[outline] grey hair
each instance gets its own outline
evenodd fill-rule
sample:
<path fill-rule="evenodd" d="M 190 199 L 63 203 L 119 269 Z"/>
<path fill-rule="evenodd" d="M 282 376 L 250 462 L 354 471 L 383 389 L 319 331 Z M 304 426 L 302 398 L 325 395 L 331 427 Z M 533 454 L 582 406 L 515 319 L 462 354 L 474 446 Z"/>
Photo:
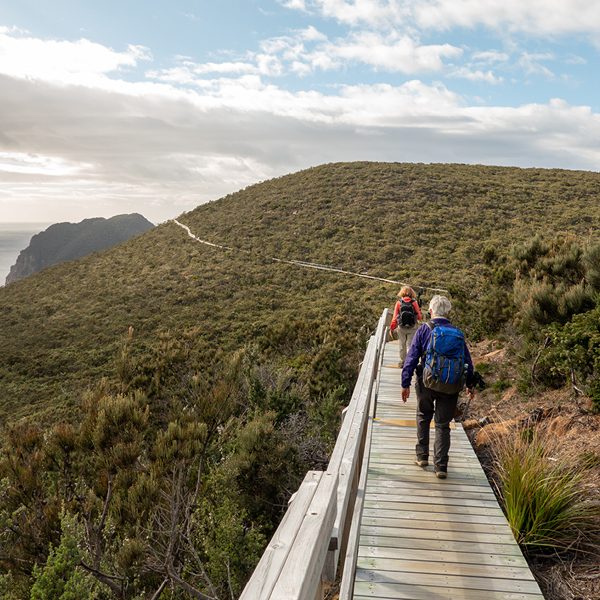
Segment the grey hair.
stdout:
<path fill-rule="evenodd" d="M 429 304 L 429 308 L 431 312 L 437 316 L 441 317 L 446 318 L 450 312 L 452 306 L 449 300 L 444 296 L 438 295 L 434 295 Z"/>

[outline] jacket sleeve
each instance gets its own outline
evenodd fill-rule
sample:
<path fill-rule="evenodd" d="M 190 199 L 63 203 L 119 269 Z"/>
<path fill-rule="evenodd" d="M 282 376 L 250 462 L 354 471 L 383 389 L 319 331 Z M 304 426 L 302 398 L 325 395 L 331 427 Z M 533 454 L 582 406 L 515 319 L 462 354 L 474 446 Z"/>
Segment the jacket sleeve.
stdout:
<path fill-rule="evenodd" d="M 406 388 L 410 387 L 413 374 L 420 360 L 421 356 L 424 352 L 429 342 L 430 329 L 427 324 L 422 324 L 416 332 L 407 354 L 402 372 L 402 387 Z"/>
<path fill-rule="evenodd" d="M 391 330 L 393 330 L 397 328 L 397 319 L 398 313 L 400 309 L 400 302 L 397 302 L 395 306 L 392 321 L 390 326 Z"/>

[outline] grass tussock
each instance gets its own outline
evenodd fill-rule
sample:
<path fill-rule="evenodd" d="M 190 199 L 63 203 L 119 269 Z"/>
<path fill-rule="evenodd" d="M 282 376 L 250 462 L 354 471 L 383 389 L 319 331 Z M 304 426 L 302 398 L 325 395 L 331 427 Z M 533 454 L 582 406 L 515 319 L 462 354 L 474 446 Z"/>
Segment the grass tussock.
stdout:
<path fill-rule="evenodd" d="M 499 440 L 496 449 L 497 460 L 495 465 L 496 477 L 505 514 L 516 540 L 525 552 L 556 551 L 571 549 L 584 550 L 593 546 L 597 548 L 600 544 L 600 505 L 589 500 L 586 470 L 576 458 L 559 450 L 559 439 L 550 434 L 537 432 L 532 435 L 522 435 Z"/>

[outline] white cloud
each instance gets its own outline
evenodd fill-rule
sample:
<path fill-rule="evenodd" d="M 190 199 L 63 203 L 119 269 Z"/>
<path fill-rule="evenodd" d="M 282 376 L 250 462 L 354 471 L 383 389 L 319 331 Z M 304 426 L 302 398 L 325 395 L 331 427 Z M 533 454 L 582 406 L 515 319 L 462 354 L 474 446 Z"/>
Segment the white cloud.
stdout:
<path fill-rule="evenodd" d="M 327 36 L 321 32 L 320 32 L 313 26 L 309 26 L 308 28 L 301 30 L 296 31 L 296 36 L 300 39 L 308 41 L 327 41 Z"/>
<path fill-rule="evenodd" d="M 306 7 L 305 0 L 283 0 L 282 4 L 286 7 L 291 9 L 295 9 L 303 11 L 306 11 Z"/>
<path fill-rule="evenodd" d="M 496 77 L 491 70 L 484 72 L 480 70 L 473 70 L 469 67 L 462 67 L 449 71 L 448 76 L 453 77 L 462 78 L 473 81 L 481 81 L 496 85 L 501 83 L 504 81 L 502 77 Z"/>
<path fill-rule="evenodd" d="M 395 34 L 384 36 L 370 32 L 363 32 L 352 35 L 347 39 L 328 44 L 323 48 L 318 50 L 317 55 L 324 53 L 328 56 L 349 61 L 365 63 L 375 68 L 393 72 L 400 72 L 411 74 L 422 72 L 441 71 L 444 65 L 442 58 L 454 58 L 462 55 L 463 50 L 449 44 L 437 45 L 420 45 L 418 41 L 406 35 L 399 37 Z"/>
<path fill-rule="evenodd" d="M 587 60 L 585 58 L 578 56 L 574 55 L 564 60 L 565 65 L 566 64 L 575 65 L 583 65 L 587 64 Z"/>
<path fill-rule="evenodd" d="M 148 49 L 140 46 L 129 46 L 126 52 L 116 52 L 99 44 L 83 39 L 76 42 L 60 41 L 16 37 L 8 34 L 6 30 L 0 32 L 0 73 L 15 77 L 84 85 L 96 85 L 100 77 L 110 73 L 137 66 L 138 61 L 151 59 Z"/>
<path fill-rule="evenodd" d="M 488 64 L 493 63 L 499 63 L 506 62 L 511 58 L 508 54 L 504 52 L 500 52 L 493 50 L 489 50 L 491 51 L 475 52 L 472 56 L 473 60 L 484 63 Z"/>
<path fill-rule="evenodd" d="M 487 0 L 483 3 L 479 0 L 411 0 L 410 2 L 415 21 L 422 27 L 433 27 L 442 31 L 454 26 L 473 27 L 481 25 L 491 28 L 504 28 L 514 32 L 520 31 L 536 35 L 556 35 L 578 33 L 591 34 L 600 32 L 600 3 L 588 0 L 526 0 Z"/>
<path fill-rule="evenodd" d="M 296 31 L 292 35 L 268 39 L 260 43 L 260 52 L 247 54 L 244 61 L 196 64 L 186 60 L 176 67 L 161 71 L 151 70 L 146 73 L 149 78 L 172 83 L 205 85 L 204 81 L 196 80 L 208 74 L 281 76 L 290 73 L 305 76 L 316 71 L 329 71 L 363 64 L 376 71 L 411 74 L 444 71 L 444 59 L 456 59 L 463 55 L 463 50 L 449 44 L 433 45 L 423 45 L 417 40 L 406 35 L 400 36 L 394 33 L 384 35 L 373 32 L 352 32 L 348 37 L 331 40 L 314 28 Z"/>
<path fill-rule="evenodd" d="M 419 73 L 426 71 L 495 84 L 503 80 L 494 73 L 509 57 L 495 50 L 474 53 L 467 64 L 457 64 L 464 51 L 451 45 L 421 45 L 417 38 L 392 32 L 358 31 L 332 41 L 313 27 L 266 41 L 257 52 L 220 63 L 199 64 L 183 57 L 176 68 L 147 73 L 155 81 L 129 82 L 118 79 L 119 69 L 133 68 L 149 54 L 140 48 L 121 53 L 84 41 L 60 47 L 60 43 L 14 37 L 22 46 L 13 45 L 10 32 L 0 30 L 0 203 L 3 218 L 27 220 L 34 200 L 42 220 L 60 220 L 57 210 L 64 210 L 70 220 L 136 210 L 156 222 L 256 181 L 320 163 L 345 160 L 371 160 L 507 164 L 600 170 L 600 116 L 585 106 L 571 106 L 560 99 L 517 107 L 468 106 L 463 97 L 442 84 L 422 82 Z M 320 69 L 341 69 L 353 64 L 366 65 L 375 70 L 414 73 L 410 81 L 372 85 L 330 85 L 326 94 L 312 89 L 293 91 L 272 83 L 268 77 L 291 72 L 306 76 Z M 553 76 L 542 63 L 556 59 L 552 53 L 523 53 L 520 66 L 531 75 Z M 18 48 L 24 50 L 19 69 L 1 53 Z"/>
<path fill-rule="evenodd" d="M 524 32 L 536 35 L 588 34 L 592 35 L 600 33 L 600 3 L 593 0 L 492 0 L 397 0 L 280 0 L 284 6 L 304 11 L 314 10 L 324 16 L 355 27 L 361 25 L 377 26 L 383 28 L 400 25 L 417 27 L 422 30 L 447 30 L 456 26 L 469 28 L 480 26 L 517 32 Z"/>
<path fill-rule="evenodd" d="M 531 54 L 524 52 L 518 62 L 520 66 L 524 71 L 526 75 L 542 75 L 550 79 L 554 77 L 554 74 L 546 67 L 539 62 L 542 61 L 553 60 L 555 59 L 554 55 L 548 53 L 544 54 Z"/>
<path fill-rule="evenodd" d="M 399 23 L 402 19 L 402 15 L 406 12 L 401 2 L 394 0 L 385 1 L 379 0 L 290 0 L 279 0 L 288 8 L 297 9 L 306 12 L 313 10 L 320 12 L 325 17 L 335 19 L 341 23 L 353 26 L 364 24 L 374 25 L 385 23 Z"/>
<path fill-rule="evenodd" d="M 14 152 L 0 152 L 0 171 L 11 173 L 30 175 L 48 175 L 54 177 L 70 175 L 74 175 L 87 168 L 92 166 L 88 164 L 82 164 L 72 163 L 60 157 L 43 156 Z"/>

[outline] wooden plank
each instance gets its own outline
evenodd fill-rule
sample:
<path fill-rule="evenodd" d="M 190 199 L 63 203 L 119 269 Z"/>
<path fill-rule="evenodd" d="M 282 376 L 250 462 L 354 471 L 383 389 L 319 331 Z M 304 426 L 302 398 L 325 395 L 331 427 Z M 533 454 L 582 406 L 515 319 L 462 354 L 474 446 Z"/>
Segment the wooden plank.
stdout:
<path fill-rule="evenodd" d="M 437 575 L 459 577 L 487 577 L 495 579 L 501 579 L 521 581 L 533 581 L 534 579 L 528 567 L 487 564 L 483 565 L 458 561 L 453 562 L 428 559 L 429 560 L 417 560 L 382 557 L 368 557 L 360 556 L 356 568 L 381 572 L 390 571 L 405 574 L 423 574 L 428 583 L 431 575 Z"/>
<path fill-rule="evenodd" d="M 429 539 L 422 536 L 414 538 L 414 532 L 412 536 L 387 537 L 382 535 L 361 535 L 361 548 L 375 547 L 384 551 L 388 549 L 404 549 L 423 550 L 429 552 L 431 556 L 439 552 L 449 552 L 459 554 L 465 552 L 493 553 L 502 556 L 510 556 L 523 558 L 520 549 L 512 541 L 504 544 L 497 541 L 489 540 L 478 542 L 473 540 L 466 544 L 460 540 Z"/>
<path fill-rule="evenodd" d="M 467 472 L 461 472 L 454 470 L 449 466 L 446 480 L 437 481 L 432 466 L 421 472 L 413 472 L 409 470 L 399 471 L 392 473 L 388 473 L 384 470 L 370 465 L 369 472 L 370 484 L 385 483 L 395 484 L 399 486 L 399 492 L 403 491 L 404 485 L 413 484 L 413 488 L 418 485 L 422 488 L 426 488 L 433 487 L 434 489 L 449 490 L 454 490 L 458 487 L 465 491 L 473 491 L 481 488 L 482 481 L 480 477 L 473 476 Z"/>
<path fill-rule="evenodd" d="M 374 472 L 378 472 L 387 473 L 392 476 L 404 475 L 417 476 L 424 476 L 430 478 L 434 475 L 433 470 L 433 465 L 430 463 L 428 467 L 419 467 L 414 464 L 412 455 L 409 460 L 404 459 L 401 461 L 389 461 L 383 460 L 379 457 L 374 457 L 373 461 L 370 465 L 370 469 Z M 452 479 L 467 479 L 474 481 L 482 482 L 488 485 L 488 481 L 483 471 L 467 464 L 459 460 L 453 462 L 450 457 L 448 465 L 448 476 L 453 476 Z"/>
<path fill-rule="evenodd" d="M 340 593 L 338 597 L 348 599 L 352 597 L 354 585 L 355 573 L 358 557 L 358 552 L 360 540 L 360 532 L 366 489 L 366 485 L 370 455 L 371 438 L 373 427 L 373 418 L 375 410 L 375 403 L 373 402 L 370 407 L 365 442 L 365 448 L 361 468 L 361 472 L 353 514 L 344 561 L 343 571 L 340 586 Z"/>
<path fill-rule="evenodd" d="M 394 427 L 407 428 L 416 428 L 417 424 L 415 419 L 386 419 L 380 418 L 376 421 L 381 425 Z M 456 425 L 454 422 L 450 422 L 450 429 L 456 429 Z M 430 424 L 430 428 L 434 428 L 436 424 L 432 421 Z"/>
<path fill-rule="evenodd" d="M 527 562 L 522 555 L 515 555 L 499 554 L 495 552 L 496 545 L 488 545 L 482 544 L 475 548 L 471 548 L 461 544 L 458 550 L 445 550 L 439 547 L 423 549 L 411 547 L 381 547 L 377 545 L 363 545 L 359 551 L 359 556 L 367 558 L 377 558 L 424 561 L 458 562 L 464 565 L 482 565 L 505 566 L 528 568 Z"/>
<path fill-rule="evenodd" d="M 363 515 L 362 524 L 363 528 L 376 527 L 392 529 L 444 529 L 449 532 L 496 533 L 500 535 L 512 535 L 510 528 L 506 522 L 505 518 L 490 517 L 475 515 L 468 517 L 464 515 L 452 515 L 440 513 L 435 513 L 435 518 L 431 518 L 431 513 L 398 513 L 397 517 L 391 518 L 379 516 L 374 517 Z"/>
<path fill-rule="evenodd" d="M 400 491 L 415 490 L 429 488 L 461 492 L 477 491 L 481 489 L 477 482 L 472 480 L 461 478 L 449 471 L 447 480 L 440 480 L 435 477 L 433 473 L 426 475 L 400 475 L 396 476 L 383 474 L 370 469 L 369 472 L 369 484 L 378 486 L 382 488 L 387 487 L 395 488 Z"/>
<path fill-rule="evenodd" d="M 309 471 L 284 516 L 278 528 L 262 556 L 260 561 L 243 591 L 240 600 L 261 600 L 269 598 L 296 538 L 302 522 L 309 507 L 324 472 Z"/>
<path fill-rule="evenodd" d="M 365 498 L 365 507 L 395 510 L 400 510 L 405 506 L 411 509 L 418 506 L 423 510 L 434 512 L 438 511 L 441 507 L 445 507 L 449 510 L 463 511 L 467 512 L 484 509 L 493 511 L 494 514 L 504 514 L 494 498 L 484 499 L 478 498 L 463 498 L 465 497 L 451 498 L 446 496 L 438 492 L 437 495 L 432 491 L 429 496 L 423 495 L 370 494 Z"/>
<path fill-rule="evenodd" d="M 331 535 L 337 505 L 335 501 L 338 483 L 337 475 L 325 472 L 322 477 L 317 488 L 278 578 L 273 588 L 270 598 L 274 600 L 314 600 L 316 592 L 321 582 L 321 575 Z"/>
<path fill-rule="evenodd" d="M 534 594 L 539 593 L 539 588 L 534 580 L 505 579 L 501 578 L 461 576 L 428 573 L 425 583 L 422 573 L 407 573 L 379 572 L 357 568 L 355 587 L 360 582 L 379 583 L 389 585 L 394 583 L 409 584 L 431 588 L 449 588 L 479 590 L 480 592 L 497 591 L 516 593 Z M 487 597 L 482 593 L 482 599 Z"/>
<path fill-rule="evenodd" d="M 417 473 L 433 473 L 426 467 L 420 467 L 414 464 L 415 453 L 414 448 L 404 449 L 405 455 L 384 456 L 378 449 L 372 457 L 372 466 L 382 469 L 399 470 L 408 470 Z M 457 453 L 458 449 L 449 454 L 448 467 L 456 472 L 461 472 L 472 477 L 476 477 L 485 481 L 490 486 L 483 470 L 472 463 L 468 458 Z M 433 457 L 430 455 L 428 467 L 433 468 Z"/>
<path fill-rule="evenodd" d="M 371 470 L 379 470 L 385 473 L 387 472 L 391 475 L 405 474 L 418 475 L 433 475 L 433 461 L 431 456 L 428 467 L 420 467 L 414 464 L 414 453 L 411 454 L 403 459 L 393 460 L 386 460 L 379 456 L 373 457 L 373 461 L 370 465 Z M 455 468 L 452 473 L 458 474 L 471 479 L 478 479 L 490 485 L 483 471 L 475 467 L 460 459 L 452 460 L 453 456 L 449 456 L 448 467 L 448 474 L 451 474 L 451 467 Z"/>
<path fill-rule="evenodd" d="M 381 488 L 389 487 L 403 491 L 421 489 L 427 488 L 438 489 L 450 492 L 475 492 L 483 488 L 475 482 L 470 483 L 466 480 L 453 477 L 451 471 L 448 474 L 448 479 L 444 480 L 439 480 L 432 474 L 428 477 L 399 477 L 379 475 L 377 473 L 370 470 L 368 487 L 374 485 Z M 490 494 L 493 495 L 490 489 Z"/>
<path fill-rule="evenodd" d="M 505 533 L 487 530 L 482 531 L 471 528 L 465 528 L 457 530 L 427 528 L 425 527 L 405 527 L 399 528 L 385 527 L 378 524 L 363 525 L 361 528 L 361 536 L 368 536 L 392 537 L 405 538 L 413 538 L 420 537 L 424 539 L 450 541 L 456 542 L 479 543 L 514 544 L 514 538 L 510 532 Z"/>
<path fill-rule="evenodd" d="M 456 515 L 458 518 L 478 515 L 487 518 L 502 519 L 505 524 L 506 520 L 505 515 L 499 507 L 473 506 L 465 506 L 464 503 L 456 504 L 424 504 L 410 502 L 402 503 L 394 502 L 380 503 L 366 502 L 362 513 L 368 516 L 375 517 L 373 516 L 391 517 L 402 512 L 408 514 L 421 514 L 423 519 L 439 514 L 442 512 L 449 515 Z"/>
<path fill-rule="evenodd" d="M 403 486 L 403 490 L 398 490 L 396 485 L 389 486 L 385 485 L 372 484 L 367 486 L 367 497 L 376 496 L 399 496 L 410 495 L 432 497 L 437 498 L 441 497 L 445 494 L 449 499 L 459 499 L 461 498 L 475 500 L 479 499 L 481 500 L 496 501 L 495 495 L 490 489 L 471 487 L 469 491 L 465 490 L 454 491 L 441 488 L 433 489 L 429 487 L 409 485 Z"/>
<path fill-rule="evenodd" d="M 529 594 L 487 590 L 484 595 L 480 590 L 474 590 L 454 588 L 427 588 L 420 586 L 397 584 L 387 584 L 359 582 L 355 588 L 354 600 L 373 600 L 373 598 L 393 600 L 545 600 L 541 594 Z"/>
<path fill-rule="evenodd" d="M 459 526 L 474 525 L 480 524 L 489 525 L 500 527 L 508 527 L 506 519 L 504 515 L 501 511 L 493 515 L 477 511 L 456 513 L 456 511 L 448 511 L 443 509 L 436 511 L 410 510 L 406 509 L 401 511 L 374 509 L 369 509 L 365 508 L 363 512 L 363 523 L 376 522 L 384 526 L 405 526 L 404 521 L 409 520 L 414 522 L 437 523 L 455 523 Z"/>

